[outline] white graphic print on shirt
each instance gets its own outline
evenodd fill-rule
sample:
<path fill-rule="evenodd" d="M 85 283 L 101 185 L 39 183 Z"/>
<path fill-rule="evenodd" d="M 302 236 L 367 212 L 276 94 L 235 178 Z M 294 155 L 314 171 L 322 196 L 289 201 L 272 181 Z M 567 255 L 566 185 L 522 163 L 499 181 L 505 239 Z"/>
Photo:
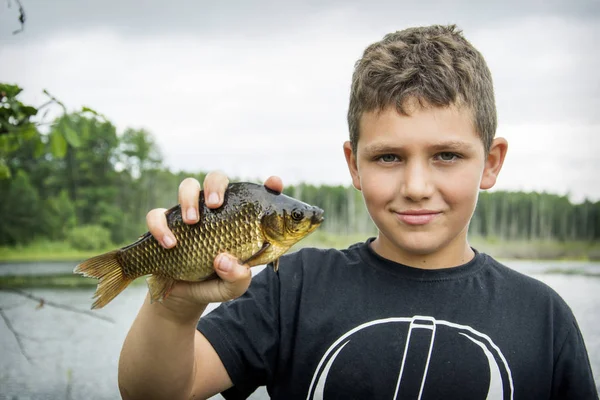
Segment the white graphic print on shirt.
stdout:
<path fill-rule="evenodd" d="M 499 347 L 486 335 L 470 327 L 426 316 L 415 316 L 374 320 L 360 325 L 344 334 L 330 346 L 321 359 L 313 376 L 307 400 L 323 400 L 327 398 L 328 387 L 333 392 L 342 379 L 344 386 L 360 382 L 361 371 L 352 371 L 358 377 L 358 381 L 347 378 L 349 368 L 360 369 L 369 358 L 363 354 L 359 356 L 352 353 L 364 348 L 365 343 L 373 340 L 373 335 L 383 328 L 387 331 L 387 340 L 395 343 L 389 347 L 389 351 L 396 354 L 398 369 L 392 372 L 380 370 L 380 373 L 393 373 L 395 385 L 389 388 L 389 398 L 394 400 L 405 399 L 428 400 L 428 385 L 435 384 L 437 392 L 444 391 L 443 385 L 457 385 L 456 380 L 451 379 L 458 374 L 455 369 L 461 370 L 481 387 L 475 389 L 480 395 L 474 393 L 474 398 L 489 399 L 513 399 L 513 380 L 509 366 Z M 431 371 L 436 368 L 436 377 L 431 377 Z M 450 377 L 446 382 L 440 376 Z M 363 367 L 373 369 L 373 365 Z M 428 372 L 431 378 L 428 383 Z"/>

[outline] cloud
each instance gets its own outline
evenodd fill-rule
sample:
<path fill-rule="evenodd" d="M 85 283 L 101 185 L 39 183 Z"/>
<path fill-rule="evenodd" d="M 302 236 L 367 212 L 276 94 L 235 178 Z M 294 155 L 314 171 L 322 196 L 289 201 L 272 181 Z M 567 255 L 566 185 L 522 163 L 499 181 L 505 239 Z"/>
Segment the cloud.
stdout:
<path fill-rule="evenodd" d="M 472 41 L 477 47 L 482 49 L 494 78 L 500 119 L 510 123 L 538 122 L 542 123 L 568 121 L 576 124 L 586 121 L 590 123 L 600 122 L 600 97 L 597 93 L 600 86 L 600 76 L 597 72 L 600 62 L 600 55 L 591 49 L 597 48 L 600 35 L 600 26 L 597 21 L 566 19 L 555 17 L 528 17 L 500 27 L 479 29 L 474 32 Z"/>
<path fill-rule="evenodd" d="M 416 24 L 458 22 L 471 42 L 483 52 L 494 75 L 499 117 L 499 135 L 509 137 L 510 152 L 497 188 L 571 192 L 575 198 L 600 197 L 592 176 L 599 166 L 597 161 L 600 96 L 596 93 L 599 86 L 597 45 L 599 33 L 596 1 L 560 2 L 506 2 L 490 5 L 465 1 L 414 3 L 407 8 L 400 3 L 380 1 L 367 7 L 359 1 L 299 2 L 234 2 L 145 2 L 144 8 L 133 2 L 46 2 L 39 0 L 25 3 L 30 16 L 25 36 L 0 36 L 0 75 L 3 81 L 13 81 L 25 88 L 24 99 L 40 105 L 42 89 L 47 88 L 73 109 L 85 104 L 105 114 L 121 131 L 128 127 L 145 127 L 155 135 L 169 166 L 191 171 L 220 169 L 233 176 L 262 179 L 271 174 L 280 174 L 287 182 L 350 183 L 340 144 L 347 138 L 346 114 L 352 68 L 366 46 L 390 31 Z M 0 13 L 0 27 L 8 15 Z"/>
<path fill-rule="evenodd" d="M 509 143 L 509 150 L 496 189 L 532 191 L 543 191 L 570 196 L 573 201 L 580 202 L 586 199 L 600 199 L 600 188 L 597 175 L 600 170 L 600 160 L 598 160 L 600 123 L 592 125 L 567 123 L 559 124 L 543 123 L 529 124 L 507 125 L 500 127 L 498 135 L 506 138 Z"/>
<path fill-rule="evenodd" d="M 597 0 L 572 0 L 568 2 L 561 0 L 507 0 L 500 2 L 474 2 L 470 0 L 427 0 L 411 3 L 388 0 L 365 2 L 361 0 L 310 0 L 296 1 L 254 0 L 250 2 L 243 0 L 216 1 L 200 0 L 175 0 L 168 2 L 161 0 L 147 0 L 142 3 L 131 0 L 77 1 L 66 0 L 25 0 L 24 4 L 27 15 L 27 35 L 17 40 L 32 40 L 57 33 L 81 32 L 87 30 L 109 29 L 125 36 L 160 36 L 166 34 L 191 34 L 197 36 L 263 36 L 275 32 L 285 32 L 306 28 L 306 21 L 342 11 L 350 16 L 355 28 L 382 31 L 400 28 L 408 24 L 457 22 L 470 28 L 497 25 L 534 15 L 542 17 L 553 16 L 583 20 L 597 19 L 600 14 L 600 5 Z M 0 30 L 0 39 L 10 39 L 10 32 L 18 26 L 17 17 L 18 10 L 13 1 L 13 8 L 0 8 L 0 25 L 9 27 L 8 31 Z"/>

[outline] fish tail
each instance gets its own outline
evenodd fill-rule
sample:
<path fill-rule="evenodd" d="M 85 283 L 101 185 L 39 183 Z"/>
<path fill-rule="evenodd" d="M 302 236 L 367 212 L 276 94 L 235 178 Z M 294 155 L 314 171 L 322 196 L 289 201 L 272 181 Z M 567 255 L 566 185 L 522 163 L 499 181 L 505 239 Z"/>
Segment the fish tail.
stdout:
<path fill-rule="evenodd" d="M 128 286 L 134 279 L 124 277 L 122 267 L 117 257 L 118 249 L 89 259 L 74 267 L 74 273 L 79 273 L 87 277 L 92 277 L 100 280 L 93 298 L 97 298 L 91 308 L 93 309 L 102 308 L 112 300 Z"/>

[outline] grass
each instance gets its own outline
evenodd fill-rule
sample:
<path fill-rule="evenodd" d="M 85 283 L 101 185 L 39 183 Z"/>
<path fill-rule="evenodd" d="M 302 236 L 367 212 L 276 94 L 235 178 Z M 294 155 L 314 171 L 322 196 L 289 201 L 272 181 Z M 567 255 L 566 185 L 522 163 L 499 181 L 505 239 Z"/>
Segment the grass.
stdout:
<path fill-rule="evenodd" d="M 570 260 L 600 260 L 600 243 L 537 241 L 524 242 L 518 241 L 502 241 L 487 239 L 475 238 L 470 240 L 471 245 L 481 251 L 500 259 Z M 93 251 L 82 251 L 73 249 L 65 243 L 37 242 L 28 246 L 6 247 L 0 247 L 0 262 L 71 261 L 79 261 L 115 248 Z M 50 275 L 0 276 L 0 288 L 60 288 L 64 289 L 81 288 L 96 288 L 98 280 L 71 274 Z M 352 244 L 366 240 L 370 236 L 365 234 L 343 235 L 335 235 L 320 231 L 316 231 L 289 250 L 294 251 L 304 247 L 336 248 L 340 249 L 345 248 Z M 549 269 L 546 273 L 555 273 L 579 275 L 591 275 L 580 268 Z M 144 277 L 134 280 L 133 285 L 146 285 Z"/>
<path fill-rule="evenodd" d="M 474 238 L 470 240 L 471 245 L 480 251 L 501 259 L 534 260 L 564 260 L 587 261 L 600 261 L 600 242 L 593 242 L 575 241 L 561 242 L 553 240 L 543 240 L 521 241 L 514 240 L 508 241 L 503 241 L 491 239 Z"/>
<path fill-rule="evenodd" d="M 600 272 L 590 271 L 584 269 L 573 267 L 568 267 L 564 268 L 558 267 L 553 268 L 545 269 L 544 273 L 547 274 L 570 275 L 584 276 L 589 277 L 600 278 Z"/>
<path fill-rule="evenodd" d="M 21 289 L 28 288 L 57 288 L 68 289 L 97 287 L 98 280 L 91 278 L 87 278 L 79 275 L 71 274 L 57 274 L 55 275 L 36 275 L 0 276 L 0 289 L 5 288 L 17 288 Z M 130 285 L 145 285 L 145 278 L 140 278 L 133 281 Z"/>
<path fill-rule="evenodd" d="M 473 238 L 469 240 L 472 246 L 497 258 L 504 259 L 563 260 L 600 261 L 600 242 L 566 242 L 537 240 L 529 241 L 505 241 L 493 239 Z M 26 246 L 0 247 L 0 262 L 68 261 L 79 261 L 115 249 L 118 245 L 111 248 L 90 251 L 85 251 L 74 249 L 66 243 L 59 242 L 38 241 Z M 335 248 L 340 249 L 345 248 L 352 244 L 366 240 L 370 236 L 366 234 L 356 234 L 346 235 L 332 234 L 322 231 L 316 231 L 293 247 L 291 252 L 303 247 Z"/>
<path fill-rule="evenodd" d="M 61 274 L 57 275 L 37 275 L 9 276 L 0 276 L 0 288 L 4 287 L 15 288 L 74 288 L 95 286 L 97 284 L 97 280 L 92 278 L 87 278 L 70 274 Z"/>
<path fill-rule="evenodd" d="M 587 261 L 600 261 L 600 243 L 577 241 L 566 242 L 537 240 L 528 241 L 512 240 L 508 241 L 489 238 L 476 238 L 469 238 L 470 245 L 480 251 L 501 259 L 532 260 L 564 260 Z M 352 244 L 366 240 L 370 236 L 366 234 L 340 235 L 331 234 L 321 231 L 317 231 L 303 240 L 291 250 L 308 246 L 343 249 Z"/>
<path fill-rule="evenodd" d="M 0 247 L 0 262 L 23 262 L 46 261 L 74 261 L 83 260 L 91 257 L 114 249 L 115 248 L 87 251 L 75 249 L 65 242 L 36 241 L 28 245 L 19 245 L 12 247 Z"/>

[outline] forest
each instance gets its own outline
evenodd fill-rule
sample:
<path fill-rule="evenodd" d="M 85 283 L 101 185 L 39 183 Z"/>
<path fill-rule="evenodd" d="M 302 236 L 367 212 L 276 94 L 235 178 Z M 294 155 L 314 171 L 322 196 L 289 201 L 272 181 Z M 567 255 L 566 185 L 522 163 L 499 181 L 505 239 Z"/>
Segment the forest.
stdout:
<path fill-rule="evenodd" d="M 22 249 L 37 243 L 62 243 L 81 251 L 94 251 L 132 242 L 145 230 L 145 214 L 154 207 L 169 207 L 177 202 L 177 188 L 183 177 L 194 176 L 201 182 L 207 171 L 173 171 L 164 163 L 159 146 L 149 130 L 128 128 L 121 132 L 105 117 L 86 107 L 72 112 L 49 94 L 49 102 L 63 108 L 61 116 L 41 123 L 39 113 L 43 107 L 26 106 L 17 99 L 21 89 L 13 85 L 0 84 L 1 106 L 0 116 L 0 247 Z M 598 245 L 600 234 L 600 201 L 575 204 L 566 196 L 548 193 L 495 191 L 480 193 L 477 207 L 469 228 L 472 239 L 487 244 L 510 243 L 539 248 L 541 242 L 547 248 L 583 247 L 584 251 L 578 257 L 599 258 Z M 366 211 L 360 192 L 350 186 L 313 185 L 308 182 L 286 186 L 285 192 L 306 202 L 319 206 L 325 210 L 326 220 L 313 240 L 341 246 L 354 239 L 374 235 L 376 231 Z M 549 252 L 560 258 L 563 252 Z M 535 257 L 545 256 L 534 252 Z"/>

